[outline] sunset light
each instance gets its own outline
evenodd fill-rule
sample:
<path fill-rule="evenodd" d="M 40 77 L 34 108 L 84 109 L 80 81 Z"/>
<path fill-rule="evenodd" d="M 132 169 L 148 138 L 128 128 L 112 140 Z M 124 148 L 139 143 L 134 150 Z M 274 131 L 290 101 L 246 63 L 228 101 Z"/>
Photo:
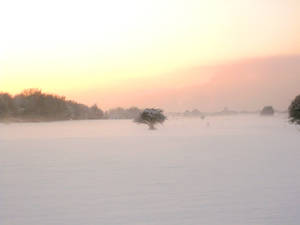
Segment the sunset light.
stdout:
<path fill-rule="evenodd" d="M 231 63 L 237 60 L 260 57 L 295 55 L 300 53 L 300 18 L 299 14 L 300 4 L 298 0 L 277 1 L 245 0 L 241 1 L 233 0 L 226 1 L 218 0 L 206 1 L 192 0 L 184 1 L 174 0 L 158 1 L 124 0 L 104 1 L 53 1 L 45 2 L 29 0 L 31 1 L 4 1 L 0 6 L 1 35 L 0 40 L 0 74 L 1 90 L 15 94 L 26 88 L 39 88 L 45 91 L 58 93 L 90 104 L 97 103 L 106 108 L 121 105 L 142 104 L 138 101 L 133 101 L 132 93 L 138 92 L 141 87 L 148 89 L 152 86 L 152 92 L 168 92 L 168 87 L 185 88 L 207 82 L 213 74 L 213 71 L 190 74 L 191 69 L 203 66 Z M 164 104 L 168 107 L 177 108 L 174 104 L 165 100 Z"/>
<path fill-rule="evenodd" d="M 300 225 L 300 0 L 0 0 L 0 225 Z"/>

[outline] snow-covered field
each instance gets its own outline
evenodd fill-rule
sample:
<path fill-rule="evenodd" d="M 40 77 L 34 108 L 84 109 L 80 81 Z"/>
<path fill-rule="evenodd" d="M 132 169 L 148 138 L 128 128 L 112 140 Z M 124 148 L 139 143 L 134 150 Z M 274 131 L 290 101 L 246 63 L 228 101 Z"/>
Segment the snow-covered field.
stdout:
<path fill-rule="evenodd" d="M 0 124 L 0 225 L 7 225 L 300 225 L 300 132 L 298 128 L 287 123 L 287 119 L 283 116 L 267 118 L 253 115 L 244 116 L 210 117 L 204 120 L 198 119 L 170 119 L 155 131 L 149 131 L 146 127 L 127 120 L 78 121 L 43 123 Z"/>

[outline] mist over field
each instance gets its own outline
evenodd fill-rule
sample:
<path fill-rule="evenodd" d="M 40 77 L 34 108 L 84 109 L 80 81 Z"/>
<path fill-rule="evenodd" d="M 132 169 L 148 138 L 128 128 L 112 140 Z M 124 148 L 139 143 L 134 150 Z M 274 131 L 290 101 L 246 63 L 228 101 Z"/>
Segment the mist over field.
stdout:
<path fill-rule="evenodd" d="M 138 225 L 142 224 L 165 225 L 196 225 L 241 224 L 245 225 L 262 224 L 282 225 L 283 224 L 296 225 L 300 224 L 300 217 L 298 211 L 300 203 L 299 136 L 299 128 L 288 123 L 287 114 L 283 114 L 272 117 L 264 117 L 256 115 L 222 116 L 208 117 L 203 120 L 199 118 L 170 118 L 155 131 L 150 131 L 144 126 L 136 124 L 129 120 L 65 121 L 66 122 L 0 124 L 1 169 L 0 216 L 1 224 L 10 225 L 53 225 L 85 224 Z"/>
<path fill-rule="evenodd" d="M 108 1 L 88 0 L 53 0 L 49 1 L 27 0 L 2 0 L 0 6 L 0 225 L 300 225 L 300 9 L 300 0 L 112 0 Z"/>

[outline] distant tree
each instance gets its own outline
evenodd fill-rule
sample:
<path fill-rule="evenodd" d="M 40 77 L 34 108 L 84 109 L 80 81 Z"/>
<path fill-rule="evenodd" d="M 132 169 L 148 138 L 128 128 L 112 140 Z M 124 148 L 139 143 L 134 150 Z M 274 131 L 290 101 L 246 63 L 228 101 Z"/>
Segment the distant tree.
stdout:
<path fill-rule="evenodd" d="M 183 116 L 187 117 L 190 116 L 191 112 L 188 110 L 186 110 L 183 114 Z"/>
<path fill-rule="evenodd" d="M 89 108 L 89 114 L 88 119 L 99 119 L 103 118 L 104 114 L 102 110 L 98 108 L 98 107 L 95 103 L 93 106 Z"/>
<path fill-rule="evenodd" d="M 15 107 L 12 96 L 7 93 L 0 93 L 0 118 L 11 116 L 15 111 Z"/>
<path fill-rule="evenodd" d="M 272 106 L 265 106 L 262 110 L 260 114 L 263 116 L 273 116 L 275 112 Z"/>
<path fill-rule="evenodd" d="M 43 93 L 38 89 L 27 89 L 14 97 L 15 105 L 17 106 L 17 110 L 16 114 L 20 117 L 30 119 L 35 118 L 41 120 L 63 120 L 68 119 L 69 111 L 68 113 L 67 103 L 64 97 L 48 94 Z"/>
<path fill-rule="evenodd" d="M 197 109 L 193 109 L 192 111 L 186 110 L 183 114 L 183 116 L 188 117 L 201 117 L 199 118 L 203 119 L 206 117 Z"/>
<path fill-rule="evenodd" d="M 197 109 L 193 109 L 195 110 L 191 110 L 193 111 L 191 112 L 193 116 L 201 116 L 201 112 Z"/>
<path fill-rule="evenodd" d="M 295 123 L 299 125 L 300 125 L 300 95 L 298 95 L 292 102 L 290 106 L 289 107 L 289 114 L 290 122 Z"/>
<path fill-rule="evenodd" d="M 108 111 L 105 112 L 105 117 L 109 119 L 133 119 L 137 117 L 140 114 L 141 110 L 139 108 L 135 107 L 133 107 L 126 109 L 119 107 L 108 110 Z"/>
<path fill-rule="evenodd" d="M 79 120 L 88 119 L 89 115 L 89 107 L 83 104 L 78 103 L 73 101 L 68 101 L 67 104 L 69 114 L 68 118 L 74 120 Z"/>
<path fill-rule="evenodd" d="M 126 110 L 124 108 L 118 107 L 116 108 L 115 108 L 108 110 L 107 114 L 106 112 L 108 118 L 111 119 L 126 119 Z"/>
<path fill-rule="evenodd" d="M 18 94 L 13 97 L 6 93 L 0 93 L 0 119 L 7 117 L 13 117 L 28 121 L 43 121 L 64 120 L 68 120 L 72 119 L 76 120 L 83 119 L 98 119 L 103 118 L 103 111 L 96 105 L 89 107 L 83 104 L 78 103 L 74 101 L 66 100 L 64 96 L 60 96 L 51 94 L 44 94 L 41 90 L 37 89 L 27 89 L 22 92 Z"/>
<path fill-rule="evenodd" d="M 138 117 L 134 120 L 137 123 L 141 123 L 146 124 L 148 125 L 150 130 L 154 130 L 155 128 L 155 124 L 160 123 L 162 124 L 166 119 L 166 117 L 163 113 L 163 110 L 159 109 L 152 108 L 148 108 L 146 109 L 140 113 Z"/>
<path fill-rule="evenodd" d="M 128 119 L 133 119 L 138 117 L 138 116 L 141 112 L 142 111 L 138 108 L 136 107 L 132 107 L 128 109 L 127 108 Z"/>

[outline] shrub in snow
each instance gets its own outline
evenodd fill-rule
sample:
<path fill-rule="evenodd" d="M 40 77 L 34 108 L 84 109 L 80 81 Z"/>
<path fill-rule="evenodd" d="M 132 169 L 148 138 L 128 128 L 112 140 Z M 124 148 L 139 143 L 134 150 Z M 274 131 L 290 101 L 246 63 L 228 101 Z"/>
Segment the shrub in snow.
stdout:
<path fill-rule="evenodd" d="M 264 116 L 270 116 L 274 115 L 274 110 L 272 106 L 265 106 L 262 110 L 260 114 Z"/>
<path fill-rule="evenodd" d="M 300 126 L 300 95 L 298 95 L 292 102 L 290 106 L 289 107 L 289 117 L 291 122 L 294 123 L 299 124 Z"/>
<path fill-rule="evenodd" d="M 161 124 L 166 120 L 166 116 L 163 114 L 163 110 L 159 109 L 152 108 L 148 108 L 144 110 L 139 114 L 139 115 L 134 121 L 137 123 L 141 123 L 146 124 L 148 125 L 150 130 L 154 130 L 155 128 L 154 124 L 161 123 Z"/>

